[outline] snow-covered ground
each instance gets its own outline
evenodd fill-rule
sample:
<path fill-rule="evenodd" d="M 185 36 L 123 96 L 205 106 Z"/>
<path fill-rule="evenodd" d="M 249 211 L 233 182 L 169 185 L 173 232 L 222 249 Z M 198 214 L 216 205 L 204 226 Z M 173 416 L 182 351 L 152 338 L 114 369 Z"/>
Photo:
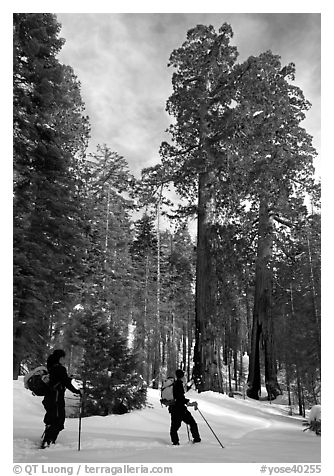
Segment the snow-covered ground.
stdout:
<path fill-rule="evenodd" d="M 169 431 L 170 417 L 167 409 L 161 406 L 159 401 L 160 395 L 158 390 L 148 389 L 148 407 L 124 415 L 96 416 L 82 419 L 81 452 L 78 451 L 78 419 L 72 418 L 66 420 L 65 430 L 60 433 L 56 445 L 44 450 L 37 449 L 43 429 L 44 410 L 41 403 L 42 397 L 33 396 L 24 386 L 21 377 L 14 385 L 13 432 L 14 432 L 13 459 L 15 463 L 77 463 L 82 462 L 107 463 L 156 463 L 284 463 L 319 463 L 321 438 L 310 431 L 303 432 L 302 418 L 298 416 L 289 416 L 287 406 L 241 398 L 231 398 L 211 392 L 197 394 L 194 390 L 187 393 L 187 397 L 198 402 L 199 408 L 225 448 L 221 447 L 201 415 L 192 408 L 190 409 L 198 424 L 202 440 L 199 444 L 189 444 L 186 425 L 179 430 L 180 446 L 174 447 L 170 445 Z"/>

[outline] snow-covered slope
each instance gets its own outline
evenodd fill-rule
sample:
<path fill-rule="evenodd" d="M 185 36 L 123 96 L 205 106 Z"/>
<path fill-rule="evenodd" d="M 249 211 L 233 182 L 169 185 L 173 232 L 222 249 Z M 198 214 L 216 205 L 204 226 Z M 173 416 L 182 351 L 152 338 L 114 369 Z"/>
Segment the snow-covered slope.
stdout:
<path fill-rule="evenodd" d="M 202 440 L 200 444 L 193 445 L 188 442 L 187 428 L 184 424 L 179 431 L 181 446 L 171 447 L 169 435 L 170 416 L 166 408 L 162 408 L 159 402 L 159 391 L 148 389 L 148 407 L 125 415 L 112 415 L 105 417 L 90 417 L 82 419 L 81 452 L 78 451 L 78 419 L 66 419 L 65 430 L 61 432 L 55 446 L 44 450 L 38 449 L 39 439 L 43 431 L 43 420 L 44 412 L 40 397 L 34 396 L 23 387 L 23 380 L 14 381 L 14 462 L 45 463 L 108 462 L 143 463 L 165 462 L 176 463 L 256 463 L 282 462 L 315 463 L 320 462 L 320 437 L 309 431 L 303 433 L 302 418 L 295 416 L 289 416 L 285 406 L 263 402 L 233 398 L 211 392 L 197 394 L 194 390 L 187 393 L 188 398 L 196 400 L 203 415 L 225 447 L 223 450 L 199 412 L 190 409 L 198 424 Z"/>

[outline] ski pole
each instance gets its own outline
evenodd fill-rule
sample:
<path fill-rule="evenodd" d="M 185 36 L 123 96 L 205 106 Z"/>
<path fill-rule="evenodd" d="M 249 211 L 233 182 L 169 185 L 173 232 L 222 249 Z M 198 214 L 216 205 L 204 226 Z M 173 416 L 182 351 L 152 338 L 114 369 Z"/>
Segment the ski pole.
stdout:
<path fill-rule="evenodd" d="M 188 437 L 188 441 L 190 442 L 190 439 L 189 428 L 188 424 L 186 424 Z"/>
<path fill-rule="evenodd" d="M 80 451 L 81 445 L 81 425 L 82 413 L 83 397 L 81 393 L 80 392 L 80 397 L 79 414 L 79 428 L 78 445 L 78 451 Z"/>
<path fill-rule="evenodd" d="M 224 448 L 224 447 L 213 430 L 208 422 L 202 413 L 197 406 L 197 409 L 204 420 L 219 443 L 222 448 Z"/>

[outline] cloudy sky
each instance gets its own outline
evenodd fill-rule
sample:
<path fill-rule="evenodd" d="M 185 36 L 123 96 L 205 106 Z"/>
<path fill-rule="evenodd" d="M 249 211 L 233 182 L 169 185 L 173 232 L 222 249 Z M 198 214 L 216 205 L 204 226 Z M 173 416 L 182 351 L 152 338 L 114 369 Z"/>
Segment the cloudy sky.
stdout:
<path fill-rule="evenodd" d="M 72 66 L 82 85 L 82 96 L 92 125 L 90 151 L 94 151 L 97 144 L 105 144 L 126 158 L 133 173 L 138 177 L 141 169 L 159 162 L 158 152 L 161 141 L 167 138 L 165 131 L 172 120 L 165 111 L 166 100 L 172 92 L 171 83 L 172 69 L 167 67 L 170 53 L 185 41 L 187 30 L 199 24 L 213 25 L 217 29 L 225 22 L 230 23 L 234 32 L 233 44 L 237 45 L 240 63 L 251 55 L 257 55 L 269 49 L 281 56 L 283 64 L 294 62 L 297 70 L 296 83 L 302 90 L 313 106 L 304 125 L 314 139 L 314 144 L 320 154 L 320 14 L 302 13 L 141 13 L 57 13 L 57 17 L 62 26 L 61 35 L 66 41 L 59 58 L 61 62 Z"/>

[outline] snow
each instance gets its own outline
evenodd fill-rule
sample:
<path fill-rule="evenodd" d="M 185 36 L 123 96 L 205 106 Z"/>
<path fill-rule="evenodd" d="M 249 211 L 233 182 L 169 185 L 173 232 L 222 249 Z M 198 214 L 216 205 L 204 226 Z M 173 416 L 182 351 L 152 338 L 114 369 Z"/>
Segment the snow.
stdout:
<path fill-rule="evenodd" d="M 308 420 L 309 424 L 310 423 L 314 420 L 319 421 L 321 420 L 321 405 L 313 405 L 309 413 Z"/>
<path fill-rule="evenodd" d="M 23 378 L 13 382 L 14 388 L 13 429 L 14 436 L 13 449 L 15 463 L 121 463 L 319 463 L 321 438 L 310 431 L 303 432 L 303 418 L 295 415 L 289 417 L 287 405 L 252 400 L 239 397 L 233 398 L 212 392 L 198 393 L 191 389 L 187 394 L 188 398 L 197 401 L 201 412 L 225 448 L 223 449 L 198 411 L 190 409 L 198 424 L 202 442 L 194 445 L 188 442 L 187 428 L 184 424 L 179 431 L 180 446 L 174 448 L 170 443 L 169 432 L 170 418 L 168 410 L 159 404 L 160 391 L 148 389 L 148 405 L 144 408 L 124 415 L 94 416 L 82 419 L 81 452 L 78 451 L 78 418 L 66 418 L 65 429 L 59 435 L 56 445 L 44 450 L 37 448 L 44 428 L 43 422 L 44 410 L 41 402 L 43 398 L 34 396 L 24 387 Z"/>

